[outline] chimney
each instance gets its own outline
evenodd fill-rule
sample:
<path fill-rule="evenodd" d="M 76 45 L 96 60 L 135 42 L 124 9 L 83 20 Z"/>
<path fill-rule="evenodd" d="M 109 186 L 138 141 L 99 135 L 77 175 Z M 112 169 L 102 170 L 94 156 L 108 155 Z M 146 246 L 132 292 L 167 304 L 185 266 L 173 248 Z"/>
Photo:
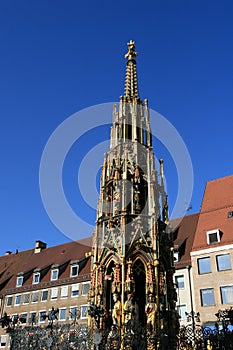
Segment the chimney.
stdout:
<path fill-rule="evenodd" d="M 34 253 L 37 254 L 35 253 L 39 253 L 43 250 L 46 249 L 47 245 L 47 244 L 39 240 L 37 240 L 35 246 Z"/>

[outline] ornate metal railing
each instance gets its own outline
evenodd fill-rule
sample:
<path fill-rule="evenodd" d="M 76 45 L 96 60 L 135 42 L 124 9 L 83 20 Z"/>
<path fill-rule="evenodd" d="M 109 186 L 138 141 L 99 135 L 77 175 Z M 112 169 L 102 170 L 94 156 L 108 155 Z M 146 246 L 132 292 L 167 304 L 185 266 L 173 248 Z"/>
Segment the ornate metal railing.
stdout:
<path fill-rule="evenodd" d="M 60 324 L 54 321 L 57 319 L 47 315 L 49 321 L 48 325 L 43 327 L 36 325 L 36 320 L 33 319 L 30 326 L 23 326 L 16 322 L 13 322 L 6 314 L 1 320 L 2 325 L 10 336 L 10 350 L 23 350 L 27 349 L 36 350 L 105 350 L 118 350 L 122 349 L 127 350 L 170 350 L 168 335 L 164 333 L 158 334 L 152 334 L 150 330 L 145 327 L 128 322 L 119 329 L 116 325 L 104 327 L 100 320 L 103 312 L 98 309 L 91 310 L 94 316 L 91 326 L 83 325 L 77 323 L 77 318 L 79 318 L 79 314 L 75 315 L 73 324 Z M 232 322 L 232 309 L 220 311 L 216 314 L 217 320 L 214 328 L 204 327 L 194 322 L 181 327 L 177 338 L 177 350 L 228 350 L 233 349 L 233 332 L 229 330 L 229 326 Z M 188 320 L 193 321 L 194 317 Z"/>

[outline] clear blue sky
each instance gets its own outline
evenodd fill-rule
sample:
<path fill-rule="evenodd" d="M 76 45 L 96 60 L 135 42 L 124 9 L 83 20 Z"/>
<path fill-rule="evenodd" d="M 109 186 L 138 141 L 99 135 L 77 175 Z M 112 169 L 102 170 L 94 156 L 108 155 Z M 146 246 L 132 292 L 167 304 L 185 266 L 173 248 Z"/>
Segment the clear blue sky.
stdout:
<path fill-rule="evenodd" d="M 0 229 L 1 234 L 0 255 L 4 254 L 6 250 L 22 250 L 32 248 L 37 238 L 47 242 L 49 246 L 65 242 L 69 239 L 55 228 L 48 217 L 41 200 L 39 186 L 39 168 L 41 156 L 48 138 L 60 123 L 74 113 L 86 107 L 105 102 L 117 101 L 123 93 L 126 45 L 127 41 L 134 38 L 139 55 L 138 62 L 139 89 L 141 98 L 148 98 L 150 107 L 162 114 L 175 126 L 185 142 L 191 156 L 194 170 L 194 188 L 191 213 L 199 211 L 206 181 L 232 174 L 233 170 L 232 160 L 233 80 L 233 1 L 166 0 L 142 1 L 44 1 L 5 1 L 0 2 L 0 78 L 1 156 Z M 74 147 L 70 152 L 66 170 L 66 193 L 71 205 L 93 224 L 96 214 L 84 206 L 80 208 L 76 201 L 77 185 L 77 163 L 80 149 Z M 174 168 L 166 167 L 166 154 L 164 154 L 169 197 L 173 200 L 173 189 Z M 161 156 L 155 147 L 154 151 L 157 157 Z"/>

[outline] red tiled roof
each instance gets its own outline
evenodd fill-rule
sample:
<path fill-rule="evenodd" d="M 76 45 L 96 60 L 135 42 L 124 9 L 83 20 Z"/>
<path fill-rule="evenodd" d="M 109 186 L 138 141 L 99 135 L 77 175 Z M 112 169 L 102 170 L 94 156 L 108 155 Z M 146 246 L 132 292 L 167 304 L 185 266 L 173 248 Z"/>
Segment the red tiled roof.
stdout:
<path fill-rule="evenodd" d="M 203 199 L 198 223 L 195 237 L 193 245 L 193 250 L 198 250 L 211 247 L 207 243 L 207 237 L 206 232 L 212 230 L 218 229 L 222 232 L 221 242 L 213 244 L 219 246 L 228 244 L 233 243 L 233 218 L 228 218 L 228 212 L 233 211 L 233 174 L 213 181 L 207 182 Z"/>
<path fill-rule="evenodd" d="M 34 249 L 32 249 L 25 251 L 0 257 L 0 293 L 3 294 L 7 290 L 12 289 L 12 293 L 16 286 L 17 274 L 21 272 L 27 277 L 22 286 L 16 289 L 18 290 L 28 288 L 33 288 L 32 284 L 33 272 L 37 268 L 41 273 L 41 279 L 40 284 L 35 285 L 37 289 L 46 283 L 58 283 L 56 282 L 50 282 L 51 266 L 55 265 L 64 267 L 60 269 L 59 282 L 62 281 L 82 280 L 88 279 L 90 272 L 90 258 L 86 258 L 86 252 L 91 251 L 91 237 L 82 241 L 72 242 L 60 245 L 45 249 L 38 253 L 34 253 Z M 75 261 L 79 262 L 80 267 L 79 272 L 79 276 L 74 278 L 70 278 L 70 262 Z"/>
<path fill-rule="evenodd" d="M 191 263 L 190 253 L 192 249 L 193 242 L 196 229 L 199 215 L 200 214 L 196 213 L 194 214 L 188 215 L 184 217 L 181 219 L 175 219 L 170 222 L 172 228 L 174 227 L 173 235 L 174 237 L 174 244 L 175 250 L 178 249 L 179 253 L 179 261 L 175 263 L 175 267 L 176 269 L 183 268 L 187 266 Z"/>

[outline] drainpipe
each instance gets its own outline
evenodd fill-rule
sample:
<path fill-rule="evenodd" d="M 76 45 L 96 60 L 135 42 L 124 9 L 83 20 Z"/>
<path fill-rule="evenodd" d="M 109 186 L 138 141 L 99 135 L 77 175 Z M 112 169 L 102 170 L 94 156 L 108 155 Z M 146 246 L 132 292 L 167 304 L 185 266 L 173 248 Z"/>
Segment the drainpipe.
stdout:
<path fill-rule="evenodd" d="M 0 318 L 4 317 L 3 316 L 4 309 L 4 305 L 5 295 L 1 295 L 0 298 L 1 302 L 0 303 Z"/>

